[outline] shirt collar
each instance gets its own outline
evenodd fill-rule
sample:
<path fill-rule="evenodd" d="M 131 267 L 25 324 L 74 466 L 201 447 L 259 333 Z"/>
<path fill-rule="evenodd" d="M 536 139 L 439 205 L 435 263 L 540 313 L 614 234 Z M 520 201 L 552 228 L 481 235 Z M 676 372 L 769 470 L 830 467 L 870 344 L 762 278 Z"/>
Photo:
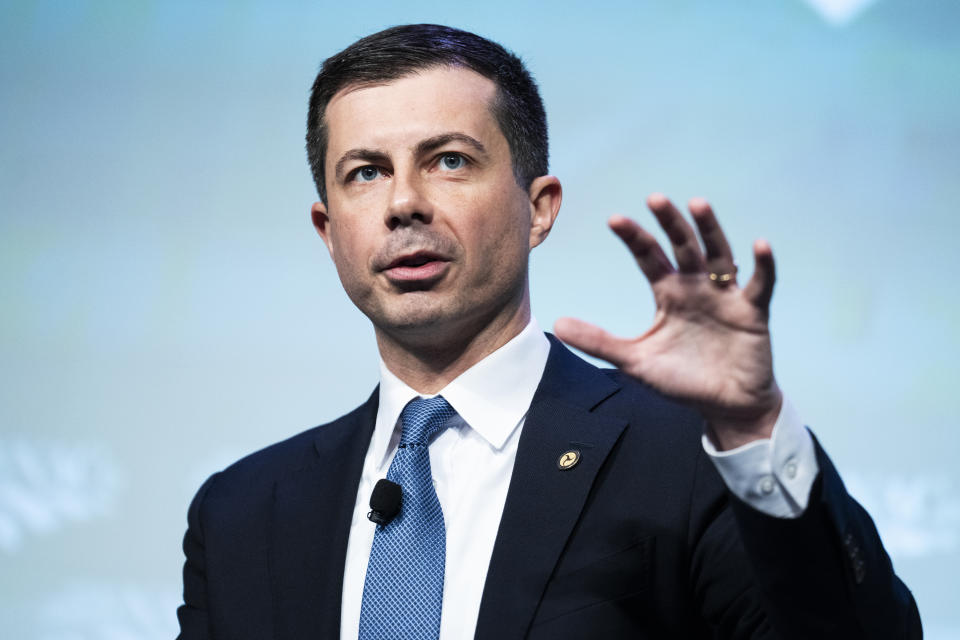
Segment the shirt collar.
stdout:
<path fill-rule="evenodd" d="M 440 392 L 469 427 L 473 429 L 495 449 L 501 449 L 526 414 L 543 373 L 551 346 L 534 318 L 527 326 L 515 337 L 453 380 Z M 389 371 L 381 358 L 380 370 L 379 404 L 375 430 L 371 444 L 371 451 L 380 468 L 399 440 L 399 418 L 403 409 L 410 400 L 421 395 Z"/>

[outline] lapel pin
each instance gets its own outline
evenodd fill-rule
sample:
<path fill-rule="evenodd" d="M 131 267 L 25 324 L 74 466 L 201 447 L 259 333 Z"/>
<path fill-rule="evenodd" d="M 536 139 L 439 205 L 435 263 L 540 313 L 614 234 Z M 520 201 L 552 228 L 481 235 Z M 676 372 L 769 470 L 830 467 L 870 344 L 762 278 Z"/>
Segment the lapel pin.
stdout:
<path fill-rule="evenodd" d="M 581 457 L 580 450 L 569 450 L 560 455 L 557 461 L 557 465 L 560 470 L 567 470 L 572 468 L 577 465 Z"/>

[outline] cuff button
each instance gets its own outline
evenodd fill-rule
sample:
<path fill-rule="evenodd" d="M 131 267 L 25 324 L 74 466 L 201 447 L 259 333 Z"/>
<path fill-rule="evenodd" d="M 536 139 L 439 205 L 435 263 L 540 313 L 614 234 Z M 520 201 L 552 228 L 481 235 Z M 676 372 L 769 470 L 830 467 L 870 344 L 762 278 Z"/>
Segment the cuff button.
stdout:
<path fill-rule="evenodd" d="M 794 479 L 796 477 L 798 469 L 795 461 L 789 461 L 784 468 L 785 475 L 790 479 Z"/>
<path fill-rule="evenodd" d="M 773 478 L 769 476 L 766 476 L 760 481 L 759 486 L 761 493 L 765 495 L 770 495 L 774 490 L 775 486 Z"/>

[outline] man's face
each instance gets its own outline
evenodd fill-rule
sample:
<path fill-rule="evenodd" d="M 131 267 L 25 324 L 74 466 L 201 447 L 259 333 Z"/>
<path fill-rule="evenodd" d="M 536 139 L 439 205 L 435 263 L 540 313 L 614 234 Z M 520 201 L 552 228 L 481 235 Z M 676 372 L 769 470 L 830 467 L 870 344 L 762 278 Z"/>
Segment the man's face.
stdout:
<path fill-rule="evenodd" d="M 527 312 L 527 261 L 529 250 L 547 235 L 538 219 L 537 199 L 517 184 L 513 173 L 509 146 L 489 108 L 497 89 L 492 81 L 464 68 L 436 67 L 385 84 L 347 88 L 333 97 L 325 113 L 329 136 L 326 158 L 327 204 L 315 203 L 313 211 L 314 223 L 326 243 L 348 296 L 372 321 L 377 329 L 393 336 L 478 331 L 490 324 Z M 551 224 L 557 207 L 548 216 Z"/>

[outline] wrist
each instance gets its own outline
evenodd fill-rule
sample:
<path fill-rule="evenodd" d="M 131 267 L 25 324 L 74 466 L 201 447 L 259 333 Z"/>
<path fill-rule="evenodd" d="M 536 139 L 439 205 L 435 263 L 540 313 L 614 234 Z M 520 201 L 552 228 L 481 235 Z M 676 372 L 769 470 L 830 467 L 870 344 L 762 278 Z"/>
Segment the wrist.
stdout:
<path fill-rule="evenodd" d="M 758 440 L 771 438 L 782 407 L 783 397 L 779 388 L 774 385 L 773 389 L 768 393 L 762 401 L 748 409 L 735 411 L 703 413 L 706 420 L 706 434 L 718 451 L 725 451 L 737 448 Z"/>

